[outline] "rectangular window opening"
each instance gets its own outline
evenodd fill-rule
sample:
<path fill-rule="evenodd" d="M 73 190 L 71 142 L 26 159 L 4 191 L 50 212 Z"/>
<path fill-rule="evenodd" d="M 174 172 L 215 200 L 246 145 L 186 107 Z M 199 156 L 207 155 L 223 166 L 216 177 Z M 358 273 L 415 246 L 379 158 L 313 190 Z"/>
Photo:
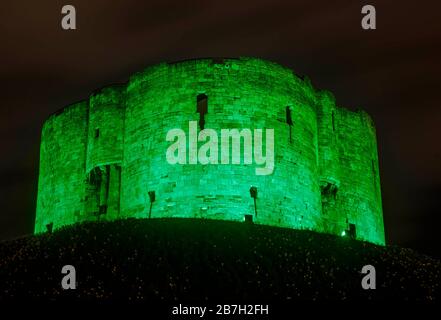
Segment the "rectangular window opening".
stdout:
<path fill-rule="evenodd" d="M 350 238 L 355 239 L 356 237 L 356 225 L 352 223 L 350 223 L 349 226 L 349 231 L 348 229 L 349 236 Z"/>
<path fill-rule="evenodd" d="M 203 94 L 199 94 L 197 97 L 197 108 L 196 112 L 199 113 L 199 125 L 201 130 L 203 130 L 205 126 L 205 114 L 208 113 L 208 99 L 207 95 Z"/>
<path fill-rule="evenodd" d="M 244 216 L 244 220 L 247 224 L 248 223 L 252 224 L 253 222 L 253 215 L 249 214 L 247 214 Z"/>
<path fill-rule="evenodd" d="M 286 121 L 289 126 L 292 126 L 293 124 L 291 112 L 291 110 L 289 106 L 287 106 L 286 109 Z"/>
<path fill-rule="evenodd" d="M 334 132 L 335 130 L 335 118 L 334 111 L 332 111 L 332 128 Z"/>
<path fill-rule="evenodd" d="M 106 214 L 107 212 L 107 205 L 101 205 L 99 206 L 99 210 L 98 214 L 101 215 Z"/>
<path fill-rule="evenodd" d="M 50 223 L 46 225 L 46 228 L 48 233 L 52 233 L 53 229 L 53 223 Z"/>
<path fill-rule="evenodd" d="M 287 106 L 286 109 L 286 121 L 289 127 L 289 141 L 291 144 L 292 140 L 292 129 L 293 123 L 292 119 L 291 110 L 289 106 Z"/>

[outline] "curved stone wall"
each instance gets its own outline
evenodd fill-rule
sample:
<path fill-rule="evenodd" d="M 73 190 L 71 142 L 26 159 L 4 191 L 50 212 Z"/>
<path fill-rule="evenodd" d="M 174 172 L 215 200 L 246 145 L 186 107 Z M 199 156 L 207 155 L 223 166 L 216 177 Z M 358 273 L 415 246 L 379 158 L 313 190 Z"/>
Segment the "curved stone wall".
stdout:
<path fill-rule="evenodd" d="M 331 93 L 315 91 L 308 81 L 303 81 L 290 70 L 272 62 L 250 58 L 234 59 L 203 59 L 156 65 L 132 76 L 126 85 L 111 86 L 94 93 L 89 100 L 67 108 L 47 120 L 43 128 L 41 150 L 39 190 L 35 232 L 41 232 L 49 228 L 89 220 L 109 220 L 128 217 L 146 218 L 187 217 L 241 221 L 252 219 L 254 223 L 348 235 L 376 243 L 384 243 L 384 236 L 375 129 L 369 116 L 363 112 L 353 112 L 337 107 Z M 185 137 L 185 164 L 169 164 L 166 156 L 167 150 L 177 140 L 167 141 L 167 134 L 174 129 L 181 129 Z M 255 150 L 260 150 L 253 139 L 263 135 L 263 156 L 268 145 L 274 149 L 274 167 L 261 176 L 255 170 L 266 165 L 256 164 Z M 208 164 L 193 160 L 207 140 L 218 146 L 218 155 L 211 158 Z M 238 154 L 240 163 L 232 164 L 234 139 L 223 138 L 222 130 L 233 130 L 244 134 Z M 217 134 L 217 142 L 211 137 L 195 143 L 189 137 L 196 131 L 196 139 L 201 129 L 211 129 L 211 133 Z M 251 134 L 251 150 L 243 145 Z M 230 150 L 229 158 L 222 158 L 222 151 Z M 250 193 L 250 187 L 258 192 L 254 200 Z M 249 151 L 250 159 L 244 156 L 245 151 Z M 272 131 L 274 139 L 266 135 Z"/>

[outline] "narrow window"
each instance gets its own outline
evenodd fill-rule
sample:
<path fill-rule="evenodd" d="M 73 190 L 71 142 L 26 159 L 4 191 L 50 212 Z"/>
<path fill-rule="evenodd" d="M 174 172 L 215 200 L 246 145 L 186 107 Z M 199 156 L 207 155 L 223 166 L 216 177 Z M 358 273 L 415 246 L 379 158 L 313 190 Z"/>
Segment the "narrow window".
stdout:
<path fill-rule="evenodd" d="M 48 233 L 52 233 L 53 227 L 53 223 L 50 223 L 46 225 L 46 228 Z"/>
<path fill-rule="evenodd" d="M 321 189 L 322 201 L 329 203 L 336 199 L 336 195 L 338 191 L 338 186 L 332 183 L 328 182 L 325 184 L 327 185 L 321 186 Z"/>
<path fill-rule="evenodd" d="M 148 193 L 150 201 L 149 218 L 150 219 L 151 217 L 153 202 L 155 202 L 156 197 L 155 195 L 155 191 L 148 191 Z"/>
<path fill-rule="evenodd" d="M 253 216 L 250 214 L 245 214 L 244 219 L 245 222 L 248 223 L 252 224 L 253 222 Z"/>
<path fill-rule="evenodd" d="M 99 209 L 98 215 L 102 215 L 107 213 L 107 205 L 101 205 L 100 204 Z"/>
<path fill-rule="evenodd" d="M 99 138 L 100 133 L 99 129 L 95 129 L 95 138 Z"/>
<path fill-rule="evenodd" d="M 291 110 L 289 106 L 287 106 L 286 109 L 286 121 L 289 127 L 289 138 L 290 144 L 292 141 L 292 127 L 293 123 L 291 114 Z"/>
<path fill-rule="evenodd" d="M 334 111 L 332 111 L 332 126 L 334 132 L 335 130 L 335 118 Z"/>
<path fill-rule="evenodd" d="M 250 195 L 253 199 L 254 201 L 254 205 L 255 215 L 257 218 L 257 207 L 256 203 L 257 195 L 257 187 L 253 186 L 250 189 Z"/>
<path fill-rule="evenodd" d="M 203 130 L 205 125 L 205 115 L 208 111 L 208 97 L 204 94 L 199 94 L 197 97 L 197 113 L 199 113 L 199 126 L 201 130 Z"/>
<path fill-rule="evenodd" d="M 355 224 L 351 223 L 349 225 L 349 231 L 348 229 L 349 236 L 350 238 L 355 239 L 356 237 L 356 228 Z"/>
<path fill-rule="evenodd" d="M 286 109 L 286 121 L 289 126 L 292 126 L 293 124 L 291 113 L 291 110 L 289 106 L 287 106 Z"/>

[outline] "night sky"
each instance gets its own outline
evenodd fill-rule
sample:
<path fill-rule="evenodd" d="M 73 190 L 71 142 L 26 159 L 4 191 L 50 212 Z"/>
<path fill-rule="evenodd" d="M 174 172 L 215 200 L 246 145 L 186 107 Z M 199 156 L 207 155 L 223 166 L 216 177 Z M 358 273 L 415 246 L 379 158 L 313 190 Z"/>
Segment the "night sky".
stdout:
<path fill-rule="evenodd" d="M 0 239 L 9 239 L 32 233 L 36 203 L 40 134 L 43 122 L 52 113 L 66 105 L 86 98 L 96 89 L 112 83 L 125 82 L 131 74 L 153 64 L 190 58 L 254 56 L 277 62 L 294 70 L 296 74 L 309 76 L 315 88 L 333 91 L 339 105 L 350 109 L 363 108 L 373 117 L 377 127 L 386 237 L 389 244 L 414 248 L 421 252 L 440 257 L 441 197 L 441 109 L 440 105 L 441 81 L 441 40 L 440 4 L 433 1 L 331 1 L 306 0 L 302 1 L 239 1 L 133 1 L 129 0 L 95 1 L 37 1 L 5 0 L 0 7 L 0 151 Z M 61 7 L 68 3 L 77 8 L 77 31 L 64 31 L 61 27 Z M 372 3 L 377 9 L 377 30 L 367 31 L 361 29 L 361 6 Z"/>

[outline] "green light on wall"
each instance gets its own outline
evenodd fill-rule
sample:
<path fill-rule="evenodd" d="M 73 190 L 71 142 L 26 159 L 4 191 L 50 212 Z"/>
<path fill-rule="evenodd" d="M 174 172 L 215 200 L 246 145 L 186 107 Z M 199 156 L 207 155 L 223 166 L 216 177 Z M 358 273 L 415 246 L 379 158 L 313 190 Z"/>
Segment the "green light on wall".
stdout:
<path fill-rule="evenodd" d="M 84 221 L 110 221 L 123 218 L 152 218 L 173 217 L 229 220 L 315 231 L 345 236 L 350 220 L 356 238 L 384 245 L 384 232 L 375 127 L 369 116 L 363 111 L 354 112 L 337 106 L 331 93 L 314 90 L 310 83 L 299 78 L 291 70 L 274 63 L 254 58 L 235 59 L 201 59 L 169 64 L 164 63 L 150 67 L 132 76 L 127 84 L 107 87 L 95 93 L 87 100 L 70 106 L 48 118 L 43 126 L 40 153 L 40 166 L 35 233 L 45 232 L 49 224 L 54 230 L 63 226 Z M 246 164 L 242 156 L 239 164 L 207 164 L 169 164 L 166 160 L 166 151 L 170 144 L 165 138 L 169 129 L 180 128 L 189 136 L 189 121 L 197 122 L 198 130 L 209 129 L 219 132 L 223 129 L 274 129 L 274 169 L 271 174 L 258 176 L 255 163 Z M 186 143 L 186 151 L 189 155 L 195 147 Z"/>

